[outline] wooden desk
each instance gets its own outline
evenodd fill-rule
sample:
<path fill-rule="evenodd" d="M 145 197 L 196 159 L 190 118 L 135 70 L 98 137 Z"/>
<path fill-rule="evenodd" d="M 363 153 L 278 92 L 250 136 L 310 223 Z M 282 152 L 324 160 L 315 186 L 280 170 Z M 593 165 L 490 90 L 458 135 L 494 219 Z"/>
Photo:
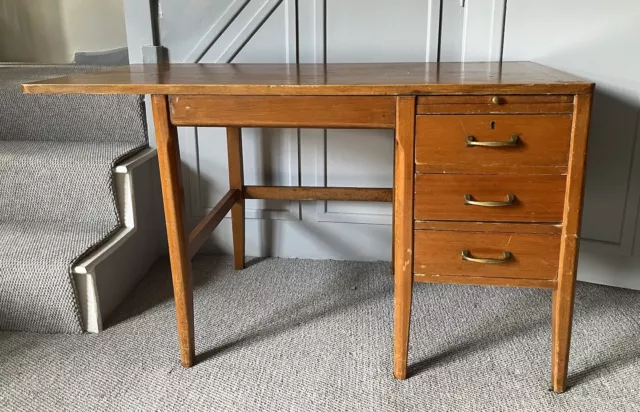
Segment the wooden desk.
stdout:
<path fill-rule="evenodd" d="M 393 262 L 395 282 L 394 347 L 394 376 L 405 380 L 413 281 L 552 288 L 552 387 L 557 393 L 565 390 L 572 316 L 586 149 L 593 85 L 562 72 L 532 63 L 511 62 L 507 63 L 426 63 L 291 65 L 204 65 L 132 66 L 104 72 L 70 76 L 23 85 L 24 93 L 120 93 L 151 94 L 183 366 L 193 366 L 195 350 L 190 260 L 227 213 L 231 211 L 235 264 L 238 270 L 244 267 L 244 200 L 253 199 L 393 201 Z M 243 181 L 241 126 L 264 127 L 383 128 L 396 130 L 394 189 L 246 186 Z M 184 229 L 184 203 L 176 126 L 227 126 L 230 191 L 188 236 Z"/>

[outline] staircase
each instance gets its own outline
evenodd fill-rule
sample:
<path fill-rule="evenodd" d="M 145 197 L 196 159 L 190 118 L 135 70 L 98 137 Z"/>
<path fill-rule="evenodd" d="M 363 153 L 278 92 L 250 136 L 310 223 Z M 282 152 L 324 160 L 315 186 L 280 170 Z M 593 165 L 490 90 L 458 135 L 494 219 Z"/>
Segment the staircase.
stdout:
<path fill-rule="evenodd" d="M 139 211 L 134 187 L 135 175 L 143 176 L 139 186 L 152 186 L 155 152 L 148 148 L 143 98 L 139 96 L 45 95 L 21 95 L 20 83 L 98 68 L 76 66 L 0 65 L 0 329 L 55 333 L 77 333 L 87 330 L 96 332 L 102 329 L 102 320 L 126 295 L 157 257 L 157 236 L 153 235 L 153 190 L 141 203 L 146 210 Z M 142 212 L 144 230 L 140 230 L 135 212 Z"/>

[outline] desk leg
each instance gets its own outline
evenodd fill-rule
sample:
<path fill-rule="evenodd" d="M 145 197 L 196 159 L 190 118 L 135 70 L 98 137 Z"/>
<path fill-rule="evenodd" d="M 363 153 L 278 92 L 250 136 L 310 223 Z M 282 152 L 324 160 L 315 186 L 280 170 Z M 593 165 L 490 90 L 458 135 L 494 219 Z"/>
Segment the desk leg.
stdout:
<path fill-rule="evenodd" d="M 554 392 L 564 392 L 566 388 L 574 302 L 581 209 L 583 194 L 588 131 L 592 99 L 592 95 L 576 95 L 574 102 L 574 110 L 572 132 L 572 141 L 570 150 L 563 216 L 563 226 L 558 274 L 558 282 L 552 296 L 552 387 Z"/>
<path fill-rule="evenodd" d="M 241 129 L 237 127 L 227 127 L 228 160 L 230 189 L 236 189 L 240 191 L 240 196 L 231 209 L 232 231 L 233 238 L 234 260 L 235 269 L 244 269 L 245 251 L 245 202 L 243 190 L 244 183 L 243 166 L 242 139 Z"/>
<path fill-rule="evenodd" d="M 413 280 L 413 215 L 414 157 L 415 97 L 400 96 L 397 100 L 396 107 L 394 186 L 393 212 L 394 222 L 393 234 L 394 238 L 393 256 L 394 274 L 394 376 L 398 379 L 405 379 L 407 374 L 407 366 L 410 320 Z"/>
<path fill-rule="evenodd" d="M 166 95 L 153 95 L 151 98 L 163 199 L 175 303 L 176 307 L 177 323 L 181 354 L 181 362 L 184 367 L 189 367 L 193 365 L 195 356 L 194 337 L 193 300 L 191 265 L 187 251 L 187 242 L 184 223 L 184 197 L 181 180 L 181 168 L 177 129 L 170 122 L 168 99 Z"/>

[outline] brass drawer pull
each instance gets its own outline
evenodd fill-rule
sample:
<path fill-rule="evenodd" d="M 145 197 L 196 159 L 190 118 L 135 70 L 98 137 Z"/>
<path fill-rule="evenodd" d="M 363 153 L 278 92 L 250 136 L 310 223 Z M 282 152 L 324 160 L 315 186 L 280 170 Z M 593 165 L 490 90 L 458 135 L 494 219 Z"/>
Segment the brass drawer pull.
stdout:
<path fill-rule="evenodd" d="M 512 205 L 515 200 L 515 194 L 507 194 L 507 201 L 480 201 L 472 200 L 472 196 L 469 194 L 464 194 L 464 202 L 466 205 L 470 205 L 488 207 L 499 207 Z"/>
<path fill-rule="evenodd" d="M 478 263 L 489 264 L 499 264 L 508 263 L 512 258 L 511 252 L 507 251 L 503 252 L 503 258 L 478 258 L 472 256 L 469 250 L 462 250 L 462 260 L 467 261 Z"/>
<path fill-rule="evenodd" d="M 508 141 L 490 141 L 482 142 L 476 141 L 474 136 L 467 136 L 467 146 L 471 147 L 475 146 L 490 147 L 514 147 L 518 145 L 519 141 L 519 135 L 512 135 Z"/>

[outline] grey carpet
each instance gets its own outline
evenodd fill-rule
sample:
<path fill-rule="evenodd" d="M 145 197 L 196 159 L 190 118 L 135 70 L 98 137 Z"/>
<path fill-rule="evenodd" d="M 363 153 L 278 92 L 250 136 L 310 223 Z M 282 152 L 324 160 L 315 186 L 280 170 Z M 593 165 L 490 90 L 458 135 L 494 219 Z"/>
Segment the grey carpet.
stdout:
<path fill-rule="evenodd" d="M 146 146 L 147 141 L 143 102 L 141 96 L 43 95 L 23 95 L 20 90 L 21 83 L 97 68 L 77 66 L 0 65 L 0 241 L 0 329 L 45 332 L 82 332 L 82 327 L 71 270 L 73 263 L 108 238 L 120 225 L 112 182 L 112 168 L 118 160 Z"/>
<path fill-rule="evenodd" d="M 469 286 L 420 284 L 415 287 L 410 359 L 412 377 L 400 383 L 392 378 L 392 282 L 388 263 L 366 263 L 277 259 L 257 260 L 241 273 L 233 270 L 231 257 L 201 256 L 194 260 L 196 343 L 199 364 L 188 370 L 178 365 L 178 350 L 168 262 L 160 261 L 119 308 L 104 333 L 97 335 L 45 335 L 11 332 L 0 333 L 0 409 L 11 410 L 127 411 L 131 410 L 268 411 L 640 411 L 640 292 L 579 283 L 577 290 L 576 311 L 570 368 L 570 390 L 563 394 L 550 393 L 550 292 L 542 290 Z"/>

